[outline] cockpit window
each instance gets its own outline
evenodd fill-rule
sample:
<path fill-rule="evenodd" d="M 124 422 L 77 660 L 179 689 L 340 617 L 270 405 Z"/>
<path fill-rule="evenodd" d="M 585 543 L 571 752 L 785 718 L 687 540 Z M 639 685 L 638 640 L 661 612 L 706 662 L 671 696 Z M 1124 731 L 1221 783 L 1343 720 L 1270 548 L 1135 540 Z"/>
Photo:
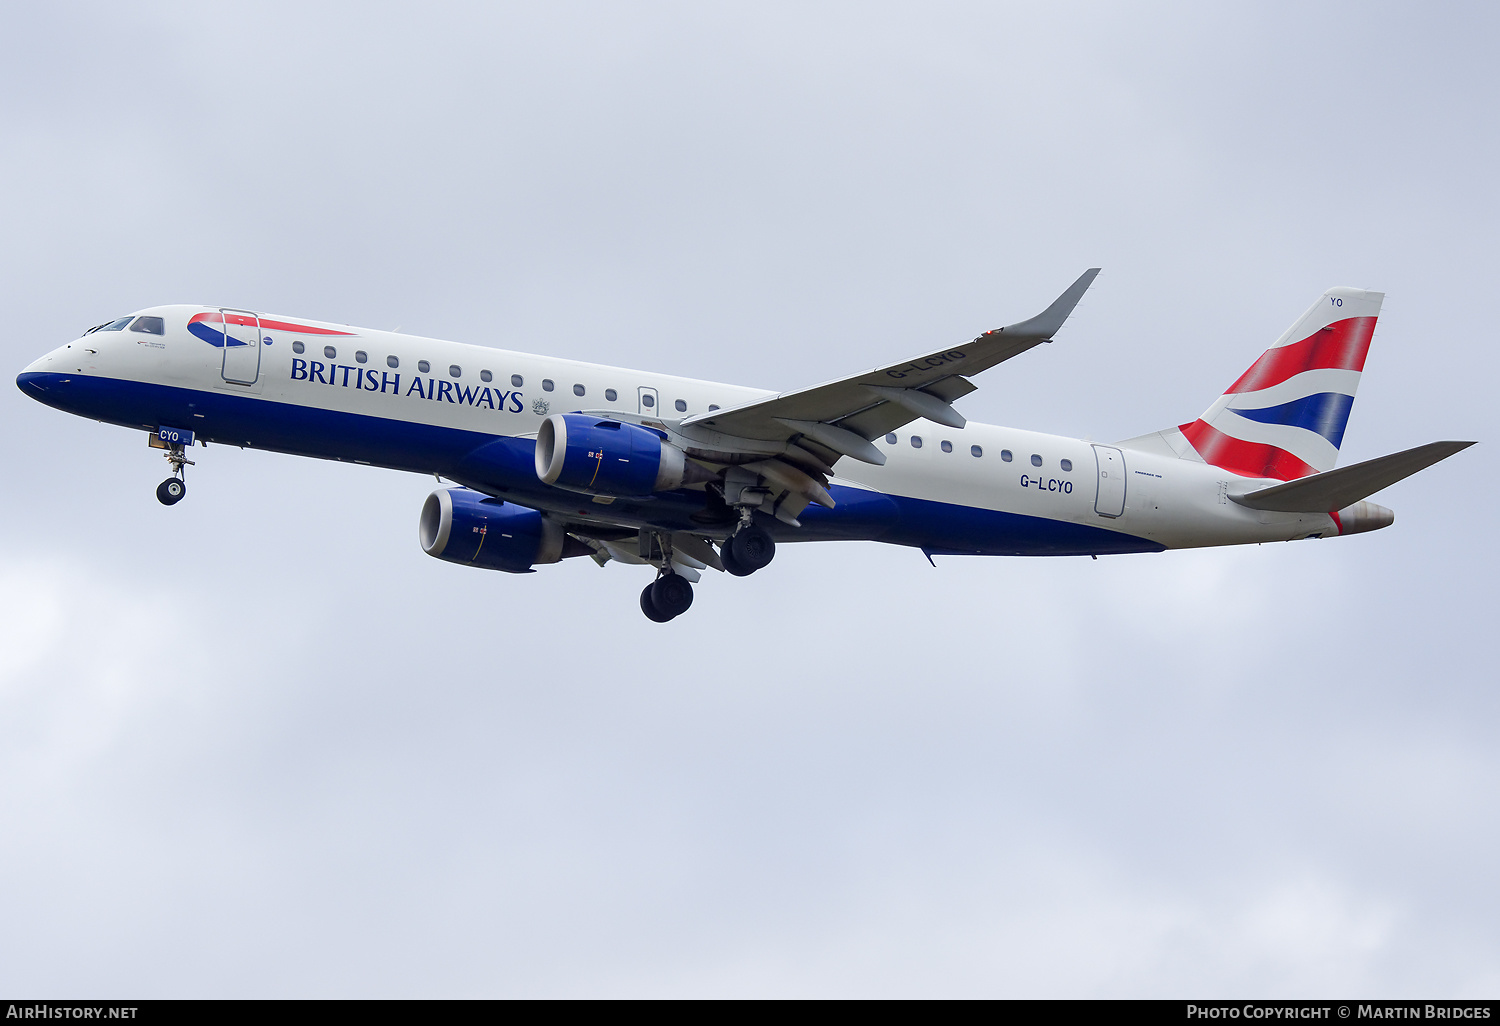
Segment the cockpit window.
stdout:
<path fill-rule="evenodd" d="M 132 317 L 125 317 L 100 326 L 94 330 L 103 331 L 116 331 L 123 330 L 131 321 Z"/>
<path fill-rule="evenodd" d="M 141 316 L 136 318 L 130 329 L 132 331 L 160 335 L 164 335 L 164 322 L 161 316 Z"/>

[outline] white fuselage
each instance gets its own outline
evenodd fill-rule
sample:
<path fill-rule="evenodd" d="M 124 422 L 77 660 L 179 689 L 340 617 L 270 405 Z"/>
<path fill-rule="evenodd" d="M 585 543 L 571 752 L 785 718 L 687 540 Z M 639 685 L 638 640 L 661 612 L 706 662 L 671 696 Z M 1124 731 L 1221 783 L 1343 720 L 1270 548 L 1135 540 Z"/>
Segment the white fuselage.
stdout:
<path fill-rule="evenodd" d="M 314 439 L 293 441 L 283 425 L 300 417 L 299 411 L 377 419 L 398 438 L 403 427 L 445 430 L 478 437 L 528 439 L 548 413 L 584 411 L 655 417 L 667 422 L 767 397 L 765 390 L 302 319 L 289 324 L 323 333 L 267 327 L 251 384 L 226 381 L 225 352 L 188 332 L 188 318 L 214 308 L 173 306 L 142 311 L 163 317 L 166 327 L 159 336 L 121 330 L 93 332 L 40 358 L 21 375 L 36 398 L 82 414 L 153 431 L 162 423 L 150 413 L 168 403 L 133 386 L 164 386 L 181 425 L 207 440 L 432 472 L 447 468 L 422 464 L 419 448 L 382 458 L 380 446 L 360 439 L 346 451 Z M 1199 461 L 1125 448 L 1116 473 L 1124 473 L 1124 499 L 1117 516 L 1105 515 L 1098 447 L 1086 440 L 976 423 L 955 430 L 920 419 L 875 443 L 888 458 L 882 467 L 840 459 L 829 483 L 949 507 L 998 512 L 1116 532 L 1169 548 L 1265 542 L 1339 533 L 1330 515 L 1261 512 L 1234 503 L 1229 496 L 1275 481 L 1241 478 Z M 73 380 L 111 383 L 79 395 Z M 313 419 L 297 431 L 315 434 L 326 421 Z M 241 401 L 225 416 L 224 397 Z M 940 536 L 923 545 L 942 552 Z"/>

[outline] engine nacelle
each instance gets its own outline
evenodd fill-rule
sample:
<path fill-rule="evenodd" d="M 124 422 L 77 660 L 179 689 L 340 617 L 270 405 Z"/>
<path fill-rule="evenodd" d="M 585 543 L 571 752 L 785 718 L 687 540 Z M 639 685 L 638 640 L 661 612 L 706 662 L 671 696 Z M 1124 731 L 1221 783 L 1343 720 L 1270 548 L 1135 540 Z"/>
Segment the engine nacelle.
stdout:
<path fill-rule="evenodd" d="M 561 525 L 544 517 L 538 511 L 499 500 L 465 488 L 435 490 L 425 501 L 419 521 L 419 540 L 427 554 L 451 562 L 514 573 L 530 573 L 532 565 L 558 562 L 562 557 L 587 551 L 567 535 Z"/>
<path fill-rule="evenodd" d="M 689 463 L 683 451 L 650 429 L 634 424 L 576 414 L 555 414 L 542 421 L 535 446 L 535 467 L 538 477 L 546 484 L 584 493 L 628 497 L 640 497 L 707 480 L 715 475 L 697 463 Z"/>

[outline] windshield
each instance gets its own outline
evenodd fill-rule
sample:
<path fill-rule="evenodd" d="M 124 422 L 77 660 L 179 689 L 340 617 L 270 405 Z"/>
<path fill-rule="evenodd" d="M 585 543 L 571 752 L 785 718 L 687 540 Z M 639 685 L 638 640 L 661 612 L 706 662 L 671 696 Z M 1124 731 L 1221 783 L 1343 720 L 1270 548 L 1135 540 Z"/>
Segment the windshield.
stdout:
<path fill-rule="evenodd" d="M 164 319 L 159 316 L 141 316 L 136 318 L 130 329 L 132 331 L 160 335 L 164 334 Z"/>
<path fill-rule="evenodd" d="M 127 316 L 111 322 L 96 326 L 84 334 L 89 334 L 98 331 L 116 331 L 123 330 L 131 321 L 133 317 Z"/>

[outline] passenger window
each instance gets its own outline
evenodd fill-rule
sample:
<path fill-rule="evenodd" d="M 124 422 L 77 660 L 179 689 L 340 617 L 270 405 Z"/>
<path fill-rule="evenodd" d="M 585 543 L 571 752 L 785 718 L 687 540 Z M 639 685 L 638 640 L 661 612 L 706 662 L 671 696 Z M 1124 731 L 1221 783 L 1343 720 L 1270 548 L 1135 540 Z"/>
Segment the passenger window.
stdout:
<path fill-rule="evenodd" d="M 542 387 L 544 391 L 550 392 L 554 390 L 554 382 L 550 379 L 543 379 L 542 383 Z"/>
<path fill-rule="evenodd" d="M 142 316 L 136 318 L 130 329 L 131 331 L 159 335 L 164 335 L 164 323 L 163 318 L 156 316 Z"/>
<path fill-rule="evenodd" d="M 616 390 L 612 388 L 605 389 L 605 397 L 608 402 L 614 402 L 618 399 L 618 394 Z"/>
<path fill-rule="evenodd" d="M 419 372 L 424 373 L 430 372 L 430 363 L 426 360 L 419 360 L 418 367 Z"/>
<path fill-rule="evenodd" d="M 1012 452 L 1009 449 L 1001 451 L 1001 459 L 1005 462 L 1011 462 L 1013 458 Z"/>
<path fill-rule="evenodd" d="M 687 406 L 686 401 L 682 399 L 677 399 L 674 404 L 675 408 L 678 412 L 686 412 Z"/>
<path fill-rule="evenodd" d="M 355 357 L 357 363 L 362 364 L 367 363 L 368 359 L 367 353 L 364 351 L 356 351 Z"/>
<path fill-rule="evenodd" d="M 450 377 L 457 378 L 461 377 L 461 367 L 458 365 L 450 365 L 449 370 Z"/>
<path fill-rule="evenodd" d="M 982 457 L 983 453 L 982 447 L 979 445 L 972 445 L 970 450 L 973 457 Z"/>
<path fill-rule="evenodd" d="M 480 375 L 481 381 L 488 383 L 493 380 L 493 374 L 488 370 L 481 370 Z"/>
<path fill-rule="evenodd" d="M 523 376 L 518 374 L 513 374 L 510 379 L 511 385 L 515 388 L 519 388 L 523 386 Z"/>
<path fill-rule="evenodd" d="M 954 450 L 951 441 L 945 440 L 940 443 L 941 450 L 946 453 L 950 453 Z"/>
<path fill-rule="evenodd" d="M 1032 454 L 1030 458 L 1031 464 L 1035 467 L 1040 467 L 1044 464 L 1041 456 L 1037 454 Z"/>
<path fill-rule="evenodd" d="M 897 441 L 897 436 L 894 432 L 885 434 L 885 441 L 889 444 L 895 445 Z"/>
<path fill-rule="evenodd" d="M 1061 459 L 1060 464 L 1061 470 L 1065 472 L 1071 472 L 1073 468 L 1071 460 L 1067 459 Z"/>
<path fill-rule="evenodd" d="M 648 393 L 646 394 L 642 394 L 641 399 L 641 403 L 648 408 L 654 407 L 655 401 L 655 397 Z"/>
<path fill-rule="evenodd" d="M 324 346 L 324 352 L 325 358 L 331 360 L 336 359 L 336 348 L 332 346 Z"/>
<path fill-rule="evenodd" d="M 920 436 L 913 435 L 911 438 L 911 444 L 913 448 L 920 449 L 924 443 Z"/>
<path fill-rule="evenodd" d="M 295 354 L 303 354 L 305 350 L 305 347 L 303 342 L 299 340 L 294 340 L 292 344 L 292 349 Z"/>
<path fill-rule="evenodd" d="M 387 363 L 388 367 L 395 369 L 399 367 L 399 360 L 397 356 L 392 355 L 387 357 Z M 299 343 L 294 343 L 294 347 L 301 344 Z"/>
<path fill-rule="evenodd" d="M 715 404 L 710 404 L 707 409 L 711 412 L 720 409 L 720 406 Z"/>
<path fill-rule="evenodd" d="M 575 384 L 573 387 L 573 393 L 577 396 L 583 397 L 586 392 L 585 387 L 581 384 Z"/>

